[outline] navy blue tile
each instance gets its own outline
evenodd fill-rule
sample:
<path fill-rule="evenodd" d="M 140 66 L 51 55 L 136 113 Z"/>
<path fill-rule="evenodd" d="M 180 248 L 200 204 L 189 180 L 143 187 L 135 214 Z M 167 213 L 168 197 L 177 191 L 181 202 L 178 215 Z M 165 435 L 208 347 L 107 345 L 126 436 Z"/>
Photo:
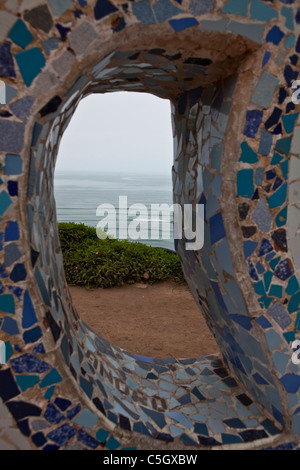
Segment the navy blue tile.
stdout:
<path fill-rule="evenodd" d="M 282 260 L 276 267 L 274 271 L 274 274 L 280 279 L 284 281 L 290 277 L 293 273 L 293 271 L 291 267 L 289 259 L 284 259 L 286 260 Z"/>
<path fill-rule="evenodd" d="M 248 429 L 250 430 L 243 431 L 239 433 L 244 441 L 245 442 L 249 442 L 264 438 L 268 437 L 267 433 L 263 430 L 259 430 L 253 429 L 254 430 Z"/>
<path fill-rule="evenodd" d="M 87 446 L 93 449 L 96 449 L 98 446 L 99 444 L 100 443 L 85 431 L 83 429 L 79 429 L 77 438 L 79 442 L 81 442 Z"/>
<path fill-rule="evenodd" d="M 210 218 L 210 234 L 211 244 L 213 244 L 222 239 L 223 239 L 226 235 L 223 222 L 222 214 L 219 212 Z"/>
<path fill-rule="evenodd" d="M 246 120 L 246 124 L 244 130 L 244 135 L 245 135 L 250 138 L 254 138 L 255 137 L 262 120 L 263 112 L 260 110 L 249 110 L 251 111 L 247 111 Z"/>
<path fill-rule="evenodd" d="M 61 446 L 65 445 L 76 433 L 76 431 L 73 427 L 66 423 L 50 432 L 47 436 L 47 437 Z"/>
<path fill-rule="evenodd" d="M 98 0 L 95 6 L 94 11 L 94 15 L 96 20 L 98 20 L 110 14 L 118 11 L 118 10 L 112 3 L 107 0 Z"/>
<path fill-rule="evenodd" d="M 54 402 L 60 409 L 62 411 L 64 411 L 73 403 L 69 400 L 61 397 L 57 397 Z"/>
<path fill-rule="evenodd" d="M 11 364 L 13 369 L 15 373 L 42 373 L 50 369 L 51 367 L 50 365 L 29 353 L 26 353 L 21 356 L 17 358 L 11 359 Z"/>
<path fill-rule="evenodd" d="M 41 408 L 35 405 L 22 401 L 8 401 L 6 405 L 12 415 L 16 421 L 21 420 L 27 417 L 32 416 L 40 416 L 42 411 Z"/>
<path fill-rule="evenodd" d="M 4 402 L 13 398 L 20 394 L 20 391 L 14 379 L 14 377 L 10 369 L 5 369 L 7 370 L 0 370 L 0 396 Z"/>
<path fill-rule="evenodd" d="M 54 404 L 50 403 L 48 405 L 44 415 L 45 419 L 47 419 L 49 422 L 57 424 L 64 420 L 65 418 L 63 414 L 56 408 Z"/>
<path fill-rule="evenodd" d="M 0 47 L 0 76 L 6 77 L 10 77 L 15 78 L 16 76 L 15 72 L 13 59 L 12 55 L 10 51 L 11 45 L 9 42 L 4 42 Z"/>
<path fill-rule="evenodd" d="M 47 441 L 47 440 L 42 432 L 38 432 L 34 434 L 33 434 L 31 438 L 33 443 L 38 447 L 42 447 Z"/>
<path fill-rule="evenodd" d="M 265 238 L 263 238 L 261 243 L 258 255 L 260 257 L 265 255 L 273 250 L 273 248 L 270 242 Z"/>

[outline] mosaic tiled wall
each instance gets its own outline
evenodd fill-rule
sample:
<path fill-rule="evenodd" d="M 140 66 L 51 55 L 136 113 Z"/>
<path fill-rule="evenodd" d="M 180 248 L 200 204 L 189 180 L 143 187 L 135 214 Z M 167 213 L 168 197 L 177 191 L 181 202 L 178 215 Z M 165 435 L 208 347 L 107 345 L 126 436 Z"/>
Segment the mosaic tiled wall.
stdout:
<path fill-rule="evenodd" d="M 299 74 L 300 36 L 300 6 L 298 0 L 91 0 L 5 0 L 0 5 L 0 79 L 6 84 L 0 88 L 0 249 L 0 352 L 0 449 L 157 449 L 264 448 L 298 449 L 300 430 L 300 365 L 292 346 L 300 336 L 300 247 L 299 243 L 300 129 L 298 94 L 293 85 Z M 56 154 L 63 134 L 80 100 L 87 94 L 120 91 L 149 92 L 171 101 L 174 142 L 174 202 L 205 205 L 205 244 L 200 251 L 185 250 L 185 239 L 175 243 L 191 290 L 221 349 L 216 356 L 159 360 L 131 354 L 108 343 L 81 321 L 72 304 L 65 279 L 57 229 L 53 182 Z"/>

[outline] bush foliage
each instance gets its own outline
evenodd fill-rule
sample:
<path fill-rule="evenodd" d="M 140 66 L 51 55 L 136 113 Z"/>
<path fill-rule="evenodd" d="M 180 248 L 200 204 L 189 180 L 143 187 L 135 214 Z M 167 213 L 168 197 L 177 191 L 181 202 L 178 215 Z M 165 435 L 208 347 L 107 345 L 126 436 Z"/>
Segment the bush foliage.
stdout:
<path fill-rule="evenodd" d="M 133 242 L 111 238 L 101 240 L 97 236 L 95 228 L 71 222 L 69 223 L 58 223 L 60 241 L 63 255 L 66 278 L 69 285 L 104 288 L 139 282 L 147 282 L 152 283 L 163 280 L 170 279 L 183 283 L 184 278 L 179 258 L 177 254 L 161 248 L 151 247 L 139 242 Z"/>

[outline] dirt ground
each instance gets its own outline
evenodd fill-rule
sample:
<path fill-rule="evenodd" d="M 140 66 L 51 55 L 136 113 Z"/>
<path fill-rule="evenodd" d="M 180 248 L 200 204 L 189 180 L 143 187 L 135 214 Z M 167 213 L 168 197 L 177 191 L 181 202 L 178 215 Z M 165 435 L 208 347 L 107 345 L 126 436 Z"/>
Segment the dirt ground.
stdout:
<path fill-rule="evenodd" d="M 217 353 L 218 347 L 197 306 L 187 285 L 168 281 L 164 281 L 153 285 L 138 283 L 138 284 L 106 289 L 89 289 L 78 287 L 70 287 L 73 303 L 79 315 L 94 331 L 115 345 L 125 349 L 129 352 L 157 358 L 189 358 Z"/>

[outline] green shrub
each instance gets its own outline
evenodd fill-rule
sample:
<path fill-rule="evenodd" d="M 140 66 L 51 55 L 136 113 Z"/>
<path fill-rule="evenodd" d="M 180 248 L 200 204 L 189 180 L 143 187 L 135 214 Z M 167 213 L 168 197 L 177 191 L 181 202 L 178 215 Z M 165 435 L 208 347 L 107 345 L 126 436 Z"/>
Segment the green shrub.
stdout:
<path fill-rule="evenodd" d="M 111 238 L 102 239 L 97 238 L 96 229 L 85 225 L 72 223 L 58 223 L 59 234 L 63 255 L 66 278 L 69 285 L 104 288 L 139 282 L 146 282 L 153 283 L 161 280 L 172 279 L 178 282 L 183 282 L 184 278 L 179 258 L 177 254 L 161 248 L 155 248 L 139 242 L 133 242 Z"/>

